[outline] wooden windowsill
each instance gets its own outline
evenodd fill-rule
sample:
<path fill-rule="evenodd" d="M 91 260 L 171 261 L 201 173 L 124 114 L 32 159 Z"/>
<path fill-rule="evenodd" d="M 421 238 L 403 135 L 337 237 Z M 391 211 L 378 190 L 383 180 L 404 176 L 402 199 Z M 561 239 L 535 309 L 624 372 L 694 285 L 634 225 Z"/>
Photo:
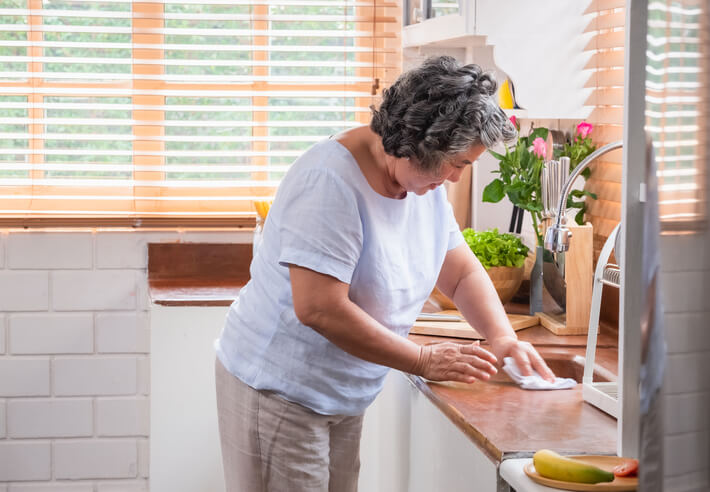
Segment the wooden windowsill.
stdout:
<path fill-rule="evenodd" d="M 153 303 L 168 306 L 228 306 L 237 298 L 240 288 L 249 281 L 249 268 L 252 257 L 252 244 L 217 243 L 148 243 L 148 280 L 150 297 Z"/>

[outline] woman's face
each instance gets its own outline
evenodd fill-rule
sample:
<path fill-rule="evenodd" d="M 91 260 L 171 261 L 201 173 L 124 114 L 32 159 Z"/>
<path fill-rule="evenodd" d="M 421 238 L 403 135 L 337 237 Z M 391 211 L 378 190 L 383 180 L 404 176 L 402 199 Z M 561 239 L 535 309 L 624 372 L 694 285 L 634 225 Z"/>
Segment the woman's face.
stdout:
<path fill-rule="evenodd" d="M 467 151 L 455 155 L 443 162 L 437 172 L 429 172 L 420 170 L 414 157 L 409 160 L 404 159 L 406 164 L 400 167 L 400 172 L 396 178 L 401 187 L 407 191 L 422 195 L 429 191 L 434 189 L 442 184 L 446 181 L 457 182 L 466 168 L 474 163 L 486 149 L 483 144 L 478 144 L 470 147 Z"/>

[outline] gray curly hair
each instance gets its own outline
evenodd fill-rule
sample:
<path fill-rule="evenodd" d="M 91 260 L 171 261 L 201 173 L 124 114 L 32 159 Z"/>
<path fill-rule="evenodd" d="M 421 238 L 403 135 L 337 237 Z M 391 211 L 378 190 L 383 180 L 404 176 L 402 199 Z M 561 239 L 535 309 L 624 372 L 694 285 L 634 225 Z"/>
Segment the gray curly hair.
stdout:
<path fill-rule="evenodd" d="M 419 162 L 422 170 L 435 171 L 447 158 L 469 149 L 472 145 L 483 144 L 487 149 L 502 141 L 513 141 L 517 135 L 516 129 L 493 98 L 497 88 L 497 82 L 491 73 L 484 71 L 476 64 L 462 65 L 449 55 L 428 58 L 422 65 L 404 73 L 385 91 L 379 109 L 372 108 L 373 115 L 370 128 L 381 137 L 385 152 L 396 157 L 415 157 Z"/>

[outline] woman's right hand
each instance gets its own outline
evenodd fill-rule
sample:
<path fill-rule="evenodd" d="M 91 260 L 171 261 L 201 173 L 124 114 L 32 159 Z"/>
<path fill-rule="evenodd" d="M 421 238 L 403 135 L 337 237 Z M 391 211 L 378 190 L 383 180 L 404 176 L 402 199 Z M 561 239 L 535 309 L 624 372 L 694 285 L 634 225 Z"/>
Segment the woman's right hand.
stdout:
<path fill-rule="evenodd" d="M 498 372 L 495 366 L 497 362 L 495 355 L 480 346 L 480 342 L 476 342 L 469 344 L 462 344 L 450 342 L 446 342 L 420 346 L 419 357 L 411 373 L 433 381 L 453 381 L 471 383 L 477 380 L 486 380 Z"/>

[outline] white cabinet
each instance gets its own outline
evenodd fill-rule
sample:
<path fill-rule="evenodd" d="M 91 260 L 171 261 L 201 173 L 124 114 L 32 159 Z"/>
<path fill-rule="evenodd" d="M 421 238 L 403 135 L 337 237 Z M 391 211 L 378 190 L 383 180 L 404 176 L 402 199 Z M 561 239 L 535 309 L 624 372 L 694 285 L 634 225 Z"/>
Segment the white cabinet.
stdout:
<path fill-rule="evenodd" d="M 387 379 L 385 388 L 365 415 L 361 453 L 360 492 L 496 492 L 497 469 L 495 464 L 423 394 L 409 382 L 404 375 L 396 371 L 391 371 Z"/>
<path fill-rule="evenodd" d="M 229 307 L 170 307 L 153 305 L 151 311 L 151 343 L 150 492 L 225 492 L 218 430 L 214 371 L 215 355 L 212 342 L 219 336 Z"/>

